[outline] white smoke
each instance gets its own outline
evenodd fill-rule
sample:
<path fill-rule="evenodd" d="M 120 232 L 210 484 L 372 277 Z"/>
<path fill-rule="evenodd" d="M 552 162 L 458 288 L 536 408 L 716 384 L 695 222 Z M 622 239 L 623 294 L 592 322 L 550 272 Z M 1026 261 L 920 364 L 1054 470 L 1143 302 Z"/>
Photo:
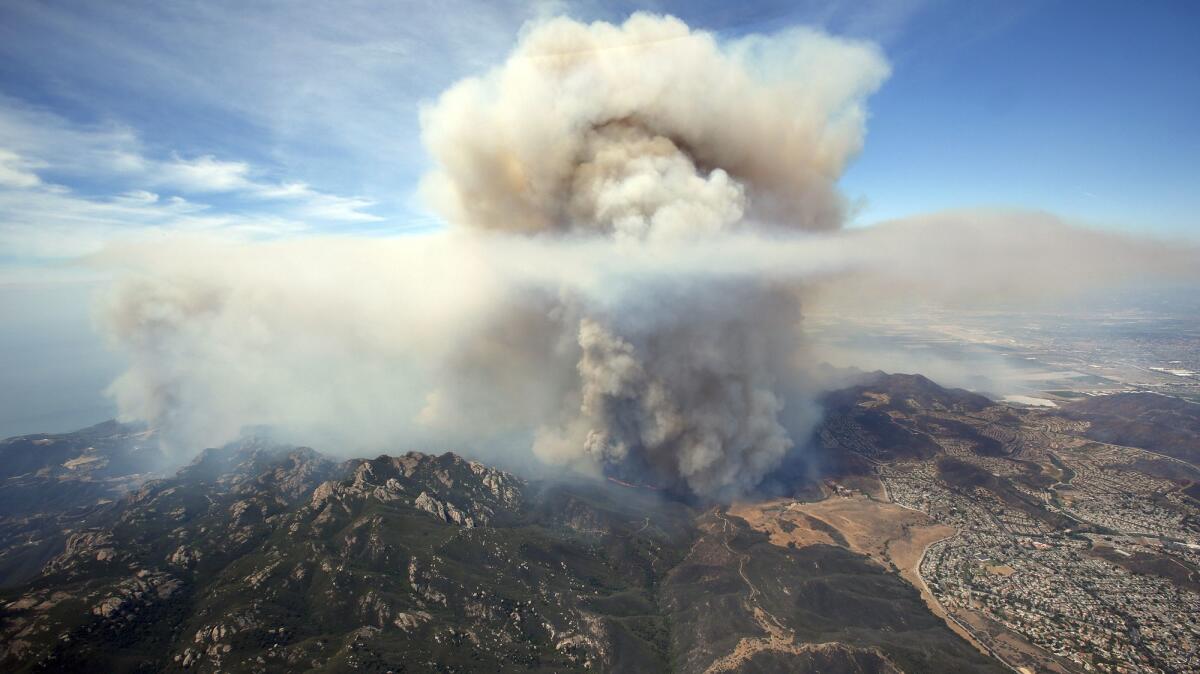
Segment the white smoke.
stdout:
<path fill-rule="evenodd" d="M 102 323 L 132 364 L 112 388 L 124 416 L 156 423 L 181 448 L 225 442 L 253 424 L 281 428 L 299 440 L 351 452 L 418 444 L 530 450 L 544 461 L 687 488 L 706 496 L 729 496 L 753 487 L 805 438 L 815 417 L 804 373 L 809 362 L 799 328 L 801 298 L 818 286 L 823 297 L 936 293 L 954 299 L 989 292 L 1046 292 L 1010 280 L 1024 269 L 1079 286 L 1105 277 L 1063 262 L 1083 251 L 1122 264 L 1125 273 L 1195 270 L 1196 252 L 1086 232 L 1041 216 L 962 213 L 852 232 L 840 231 L 845 208 L 834 182 L 864 140 L 864 100 L 888 73 L 876 48 L 803 29 L 724 44 L 673 19 L 637 14 L 620 26 L 557 19 L 527 28 L 508 61 L 485 76 L 459 82 L 422 113 L 425 142 L 437 164 L 421 189 L 452 227 L 437 234 L 369 240 L 327 237 L 253 244 L 189 240 L 112 249 L 99 259 L 123 275 L 101 309 Z"/>
<path fill-rule="evenodd" d="M 449 221 L 486 229 L 529 233 L 582 232 L 637 239 L 703 235 L 753 221 L 798 230 L 831 230 L 840 226 L 845 205 L 833 185 L 864 141 L 865 98 L 885 80 L 889 67 L 875 45 L 838 39 L 805 28 L 721 44 L 711 34 L 691 30 L 678 19 L 636 14 L 621 26 L 556 19 L 529 29 L 504 65 L 483 77 L 467 79 L 448 90 L 422 117 L 424 140 L 440 167 L 424 181 L 424 193 Z"/>
<path fill-rule="evenodd" d="M 556 19 L 529 30 L 503 66 L 483 77 L 459 82 L 422 114 L 424 137 L 440 167 L 424 181 L 424 193 L 451 223 L 471 228 L 542 237 L 594 237 L 625 248 L 678 245 L 728 234 L 772 230 L 827 231 L 840 227 L 844 205 L 833 184 L 864 139 L 864 98 L 886 78 L 888 66 L 875 47 L 800 30 L 723 45 L 675 19 L 636 14 L 621 26 Z M 539 427 L 533 450 L 544 459 L 591 463 L 712 494 L 747 489 L 780 462 L 793 443 L 779 418 L 787 406 L 778 385 L 797 358 L 798 295 L 755 275 L 735 280 L 703 274 L 674 279 L 657 274 L 630 282 L 609 306 L 576 294 L 560 306 L 574 313 L 565 323 L 577 377 L 554 421 Z"/>

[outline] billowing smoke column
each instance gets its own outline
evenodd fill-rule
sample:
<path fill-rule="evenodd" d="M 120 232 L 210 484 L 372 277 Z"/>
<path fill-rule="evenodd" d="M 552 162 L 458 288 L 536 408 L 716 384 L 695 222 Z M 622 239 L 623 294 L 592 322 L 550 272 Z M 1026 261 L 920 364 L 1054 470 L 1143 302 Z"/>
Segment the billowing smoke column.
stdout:
<path fill-rule="evenodd" d="M 642 307 L 622 306 L 622 313 L 609 316 L 588 313 L 578 320 L 578 390 L 568 397 L 562 424 L 540 429 L 534 448 L 538 455 L 551 460 L 581 457 L 598 463 L 625 480 L 669 485 L 681 479 L 691 490 L 708 495 L 751 488 L 768 470 L 774 468 L 793 444 L 780 416 L 788 405 L 793 424 L 807 419 L 804 399 L 786 400 L 781 391 L 785 381 L 796 374 L 798 304 L 791 293 L 750 282 L 722 283 L 714 282 L 653 289 L 650 296 L 639 297 Z"/>
<path fill-rule="evenodd" d="M 723 46 L 675 19 L 636 14 L 622 26 L 557 19 L 530 29 L 501 69 L 458 83 L 422 114 L 425 141 L 440 166 L 423 184 L 425 194 L 450 222 L 467 227 L 542 238 L 597 237 L 625 250 L 639 246 L 670 247 L 732 232 L 838 229 L 844 205 L 833 184 L 863 140 L 863 99 L 887 76 L 887 65 L 874 48 L 802 30 Z M 629 479 L 684 483 L 693 491 L 713 495 L 750 488 L 794 445 L 780 416 L 790 404 L 790 418 L 801 418 L 803 401 L 783 399 L 780 380 L 794 373 L 798 352 L 798 296 L 770 278 L 654 277 L 628 280 L 604 308 L 577 296 L 569 302 L 578 380 L 556 422 L 541 426 L 533 449 L 544 459 L 590 460 Z"/>
<path fill-rule="evenodd" d="M 806 230 L 831 230 L 841 225 L 843 204 L 833 185 L 863 142 L 864 100 L 889 73 L 885 60 L 872 45 L 841 40 L 800 28 L 772 37 L 755 36 L 722 46 L 709 33 L 693 32 L 679 20 L 636 14 L 622 26 L 557 19 L 531 28 L 503 66 L 483 77 L 459 82 L 422 114 L 424 137 L 440 168 L 424 182 L 424 193 L 449 221 L 483 229 L 527 233 L 587 233 L 637 241 L 701 236 L 755 221 L 757 225 Z"/>
<path fill-rule="evenodd" d="M 247 426 L 268 426 L 286 439 L 346 453 L 451 448 L 511 463 L 532 453 L 544 461 L 724 498 L 755 486 L 810 431 L 814 415 L 800 322 L 800 296 L 844 307 L 864 299 L 889 303 L 916 298 L 968 305 L 991 299 L 1024 301 L 1138 276 L 1197 278 L 1200 261 L 1195 245 L 1149 242 L 1072 226 L 1044 213 L 967 211 L 939 214 L 857 230 L 839 230 L 845 207 L 833 184 L 863 141 L 863 100 L 886 76 L 887 66 L 875 48 L 804 30 L 721 43 L 672 19 L 637 14 L 621 26 L 555 20 L 529 27 L 506 63 L 486 75 L 458 83 L 422 112 L 423 136 L 436 164 L 421 190 L 451 226 L 436 233 L 367 239 L 324 235 L 258 242 L 188 239 L 178 235 L 114 247 L 95 260 L 119 277 L 97 311 L 103 327 L 130 363 L 111 389 L 124 418 L 150 421 L 180 456 L 234 439 Z"/>

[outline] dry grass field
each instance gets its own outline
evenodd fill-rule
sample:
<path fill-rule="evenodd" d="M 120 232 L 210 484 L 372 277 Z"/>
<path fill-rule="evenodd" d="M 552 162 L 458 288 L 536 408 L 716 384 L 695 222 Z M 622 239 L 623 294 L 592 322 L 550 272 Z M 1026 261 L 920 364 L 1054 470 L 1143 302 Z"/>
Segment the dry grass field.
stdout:
<path fill-rule="evenodd" d="M 774 545 L 802 547 L 817 544 L 836 545 L 867 556 L 884 567 L 895 571 L 918 589 L 927 606 L 957 633 L 982 651 L 987 652 L 971 635 L 954 621 L 948 619 L 946 613 L 929 591 L 919 574 L 919 565 L 925 550 L 930 544 L 954 534 L 955 530 L 951 527 L 936 523 L 923 513 L 853 492 L 849 495 L 833 495 L 818 502 L 798 502 L 786 499 L 749 503 L 736 503 L 730 507 L 729 514 L 743 519 L 754 528 L 767 534 Z"/>

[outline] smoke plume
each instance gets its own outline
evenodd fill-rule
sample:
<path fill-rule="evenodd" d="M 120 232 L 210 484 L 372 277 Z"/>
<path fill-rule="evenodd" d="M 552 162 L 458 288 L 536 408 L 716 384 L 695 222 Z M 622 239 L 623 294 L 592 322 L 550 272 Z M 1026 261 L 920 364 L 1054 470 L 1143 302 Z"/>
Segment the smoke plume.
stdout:
<path fill-rule="evenodd" d="M 846 207 L 835 182 L 864 141 L 865 99 L 887 77 L 888 65 L 875 47 L 803 29 L 723 43 L 672 18 L 636 14 L 621 26 L 556 19 L 527 28 L 506 63 L 480 77 L 460 81 L 422 111 L 423 137 L 436 166 L 422 183 L 422 194 L 450 226 L 440 233 L 366 241 L 332 237 L 253 243 L 188 240 L 114 248 L 99 259 L 122 276 L 101 307 L 101 322 L 132 364 L 111 389 L 124 415 L 156 423 L 176 445 L 190 448 L 229 440 L 250 425 L 272 426 L 305 441 L 353 452 L 417 444 L 470 448 L 475 454 L 523 449 L 552 464 L 685 488 L 706 496 L 728 497 L 753 487 L 807 436 L 815 416 L 804 372 L 811 361 L 800 332 L 801 299 L 818 287 L 824 297 L 930 293 L 958 299 L 984 293 L 1039 293 L 1081 249 L 1132 273 L 1194 270 L 1195 251 L 1092 233 L 1041 215 L 961 213 L 855 231 L 841 231 Z M 1068 265 L 1070 285 L 1092 285 L 1106 276 Z M 1043 284 L 1024 284 L 1021 270 L 1043 275 Z"/>
<path fill-rule="evenodd" d="M 727 233 L 778 230 L 827 231 L 840 227 L 845 207 L 833 184 L 864 139 L 864 98 L 886 78 L 888 67 L 876 48 L 803 30 L 721 46 L 710 34 L 692 31 L 677 19 L 635 14 L 622 26 L 557 19 L 529 30 L 504 65 L 483 77 L 459 82 L 422 114 L 425 141 L 439 166 L 422 184 L 426 196 L 450 223 L 470 228 L 539 237 L 595 237 L 623 247 L 678 245 Z M 753 276 L 737 280 L 694 275 L 682 279 L 642 278 L 607 307 L 578 294 L 560 306 L 574 313 L 565 325 L 577 377 L 556 422 L 539 427 L 533 451 L 550 460 L 586 461 L 624 473 L 650 474 L 658 481 L 683 481 L 690 489 L 709 494 L 752 487 L 794 444 L 779 418 L 787 406 L 778 384 L 796 357 L 797 295 L 774 281 Z"/>
<path fill-rule="evenodd" d="M 845 206 L 833 185 L 863 142 L 865 99 L 888 75 L 887 63 L 873 45 L 836 39 L 804 28 L 719 46 L 712 34 L 692 31 L 678 19 L 636 14 L 621 26 L 556 19 L 529 30 L 503 66 L 483 77 L 459 82 L 422 114 L 425 141 L 440 167 L 424 181 L 424 193 L 449 221 L 483 229 L 528 233 L 573 232 L 637 239 L 704 235 L 753 222 L 792 229 L 827 230 L 839 227 Z"/>

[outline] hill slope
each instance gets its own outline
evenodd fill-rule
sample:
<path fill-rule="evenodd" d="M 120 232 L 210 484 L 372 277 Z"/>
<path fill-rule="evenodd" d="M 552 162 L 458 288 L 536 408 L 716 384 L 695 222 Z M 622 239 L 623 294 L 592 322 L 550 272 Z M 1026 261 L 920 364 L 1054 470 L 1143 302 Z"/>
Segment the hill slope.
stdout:
<path fill-rule="evenodd" d="M 927 610 L 912 587 L 865 558 L 839 548 L 781 549 L 720 508 L 698 511 L 648 490 L 592 481 L 531 482 L 456 456 L 415 454 L 336 463 L 311 450 L 252 442 L 206 452 L 172 478 L 150 481 L 95 514 L 74 531 L 33 579 L 0 595 L 0 665 L 7 671 L 563 671 L 954 671 L 992 666 Z"/>

